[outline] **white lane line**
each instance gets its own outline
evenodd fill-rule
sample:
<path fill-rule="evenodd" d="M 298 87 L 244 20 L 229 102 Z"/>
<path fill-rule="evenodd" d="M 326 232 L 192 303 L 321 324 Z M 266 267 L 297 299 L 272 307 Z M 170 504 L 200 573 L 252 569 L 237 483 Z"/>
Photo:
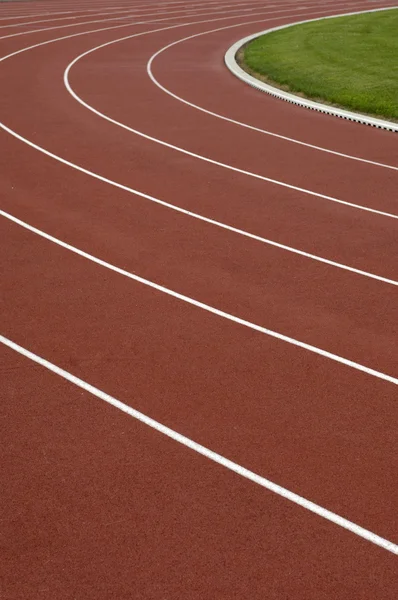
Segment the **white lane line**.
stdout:
<path fill-rule="evenodd" d="M 174 46 L 194 38 L 231 28 L 236 27 L 236 25 L 232 25 L 224 28 L 220 28 L 210 31 L 203 32 L 180 39 L 169 44 L 162 48 L 152 55 L 147 65 L 147 72 L 154 84 L 167 94 L 179 101 L 187 105 L 200 111 L 220 119 L 251 130 L 296 144 L 344 158 L 369 164 L 380 167 L 398 171 L 398 166 L 395 166 L 347 154 L 304 142 L 297 139 L 279 134 L 244 123 L 206 109 L 189 101 L 186 100 L 172 92 L 158 81 L 153 73 L 152 67 L 153 63 L 158 56 L 167 50 Z"/>
<path fill-rule="evenodd" d="M 45 239 L 90 261 L 137 282 L 210 313 L 268 336 L 305 350 L 317 355 L 392 384 L 398 385 L 398 378 L 389 375 L 309 344 L 256 324 L 223 311 L 161 285 L 109 263 L 88 253 L 34 227 L 12 215 L 0 209 L 0 215 L 12 222 Z"/>
<path fill-rule="evenodd" d="M 115 125 L 144 138 L 168 148 L 222 168 L 282 187 L 287 188 L 314 197 L 329 201 L 360 210 L 395 219 L 398 219 L 398 215 L 350 202 L 294 185 L 233 166 L 190 151 L 184 148 L 169 143 L 144 133 L 115 120 L 102 113 L 91 106 L 81 99 L 71 87 L 69 80 L 69 73 L 72 67 L 80 60 L 84 57 L 102 48 L 146 34 L 145 32 L 141 32 L 110 41 L 97 46 L 81 54 L 70 63 L 66 69 L 64 75 L 64 82 L 66 87 L 69 92 L 79 103 L 92 112 Z M 280 19 L 278 17 L 267 19 L 268 21 Z M 152 72 L 148 71 L 151 78 Z M 241 23 L 236 26 L 243 26 Z"/>
<path fill-rule="evenodd" d="M 112 396 L 77 377 L 45 359 L 17 344 L 4 336 L 0 334 L 0 342 L 9 348 L 43 367 L 88 393 L 107 403 L 151 428 L 206 458 L 285 499 L 380 547 L 398 556 L 398 545 L 331 511 L 299 495 L 232 461 L 168 427 L 124 403 Z"/>

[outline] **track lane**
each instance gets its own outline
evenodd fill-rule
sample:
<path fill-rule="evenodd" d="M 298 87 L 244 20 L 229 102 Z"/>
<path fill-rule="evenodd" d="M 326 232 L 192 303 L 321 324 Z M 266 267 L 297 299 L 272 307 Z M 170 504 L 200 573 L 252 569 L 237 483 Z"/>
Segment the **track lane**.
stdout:
<path fill-rule="evenodd" d="M 8 320 L 2 328 L 6 336 L 66 369 L 129 403 L 132 384 L 139 403 L 136 408 L 258 473 L 262 474 L 344 516 L 356 515 L 356 521 L 391 539 L 395 540 L 395 503 L 396 437 L 393 432 L 398 411 L 395 386 L 246 329 L 162 295 L 56 247 L 49 256 L 49 243 L 12 224 L 5 228 L 3 221 L 2 229 L 21 266 L 18 272 L 4 264 L 5 295 Z M 386 410 L 392 434 L 386 436 Z M 366 463 L 358 464 L 358 456 L 367 455 Z M 148 375 L 148 361 L 157 367 Z M 221 394 L 227 381 L 229 394 Z M 42 276 L 32 278 L 32 269 Z M 386 469 L 392 472 L 386 479 Z M 343 460 L 344 472 L 340 473 Z"/>
<path fill-rule="evenodd" d="M 381 580 L 385 599 L 395 598 L 394 556 L 311 515 L 300 515 L 286 502 L 209 462 L 138 423 L 7 350 L 4 359 L 9 376 L 8 391 L 14 402 L 3 407 L 11 426 L 4 430 L 5 450 L 1 468 L 10 483 L 4 491 L 12 516 L 5 531 L 12 551 L 2 567 L 10 600 L 45 598 L 69 599 L 74 595 L 89 597 L 145 598 L 172 597 L 203 598 L 216 596 L 220 598 L 242 597 L 263 598 L 265 588 L 269 598 L 279 598 L 283 595 L 310 598 L 350 597 L 353 593 L 378 596 Z M 33 492 L 29 501 L 20 506 L 12 500 L 16 497 L 25 498 L 27 484 Z M 25 432 L 23 445 L 14 448 L 21 431 Z M 282 564 L 285 576 L 274 578 Z M 21 530 L 26 533 L 22 544 L 19 540 Z M 26 417 L 31 427 L 26 430 Z"/>
<path fill-rule="evenodd" d="M 26 187 L 19 186 L 14 178 L 9 181 L 10 199 L 5 204 L 15 214 L 22 214 L 24 219 L 90 252 L 94 251 L 122 267 L 130 268 L 149 278 L 169 285 L 181 292 L 242 317 L 267 326 L 271 324 L 281 332 L 329 350 L 392 374 L 396 373 L 396 290 L 374 281 L 340 271 L 264 246 L 253 240 L 237 240 L 235 234 L 199 222 L 187 223 L 187 218 L 137 198 L 116 190 L 109 196 L 108 186 L 99 182 L 95 184 L 80 174 L 69 176 L 67 187 L 59 184 L 64 176 L 61 168 L 50 169 L 44 160 L 25 180 Z M 38 173 L 54 183 L 34 188 Z M 28 171 L 31 158 L 28 151 L 26 167 Z M 185 261 L 181 262 L 181 251 L 186 255 Z M 327 343 L 325 348 L 325 331 L 327 331 Z M 24 161 L 19 153 L 21 166 Z"/>

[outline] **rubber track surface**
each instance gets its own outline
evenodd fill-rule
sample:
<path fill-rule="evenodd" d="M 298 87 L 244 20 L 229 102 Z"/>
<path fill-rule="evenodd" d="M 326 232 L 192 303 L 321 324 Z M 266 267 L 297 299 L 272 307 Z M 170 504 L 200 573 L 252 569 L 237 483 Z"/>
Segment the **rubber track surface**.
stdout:
<path fill-rule="evenodd" d="M 203 446 L 398 545 L 398 386 L 350 366 L 349 360 L 396 379 L 398 375 L 398 136 L 310 111 L 261 94 L 233 77 L 223 64 L 224 51 L 238 39 L 266 28 L 302 19 L 382 7 L 389 3 L 246 0 L 161 1 L 45 0 L 0 3 L 0 119 L 2 123 L 0 160 L 2 305 L 2 336 Z M 398 556 L 228 470 L 132 418 L 2 344 L 1 388 L 2 488 L 1 597 L 10 600 L 209 599 L 386 600 L 398 597 Z M 346 365 L 255 330 L 154 289 L 59 246 L 17 223 L 15 219 L 127 272 L 246 321 L 346 359 Z M 71 67 L 66 81 L 79 101 L 66 89 L 64 71 L 73 60 L 92 49 Z"/>

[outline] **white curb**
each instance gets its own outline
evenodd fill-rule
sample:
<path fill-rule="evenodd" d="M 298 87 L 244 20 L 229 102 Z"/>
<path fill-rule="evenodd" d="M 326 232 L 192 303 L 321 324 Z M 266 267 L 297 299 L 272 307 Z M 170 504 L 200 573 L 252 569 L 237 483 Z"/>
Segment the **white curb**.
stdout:
<path fill-rule="evenodd" d="M 246 73 L 238 64 L 235 57 L 241 47 L 259 36 L 296 25 L 321 20 L 374 12 L 394 9 L 398 7 L 381 8 L 316 18 L 300 21 L 262 31 L 239 40 L 228 49 L 224 57 L 225 63 L 229 70 L 236 76 L 243 81 L 259 90 L 291 103 L 324 113 L 371 126 L 388 130 L 398 133 L 398 125 L 392 122 L 337 108 L 302 98 L 293 94 L 289 93 L 267 84 Z"/>

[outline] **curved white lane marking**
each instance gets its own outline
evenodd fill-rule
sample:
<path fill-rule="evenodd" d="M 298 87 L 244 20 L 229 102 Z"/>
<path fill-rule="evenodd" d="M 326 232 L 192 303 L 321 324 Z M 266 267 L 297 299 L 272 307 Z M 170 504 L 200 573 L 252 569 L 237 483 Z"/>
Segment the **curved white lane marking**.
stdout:
<path fill-rule="evenodd" d="M 244 123 L 206 109 L 189 101 L 186 100 L 172 92 L 157 80 L 153 73 L 152 67 L 153 63 L 158 56 L 170 48 L 174 46 L 194 38 L 231 28 L 229 25 L 227 28 L 220 28 L 210 31 L 203 32 L 189 36 L 173 42 L 162 48 L 152 55 L 147 65 L 147 72 L 154 84 L 167 94 L 179 101 L 187 105 L 200 111 L 220 119 L 251 130 L 313 149 L 324 152 L 344 158 L 369 164 L 384 168 L 398 171 L 398 166 L 391 165 L 347 154 L 304 142 L 300 140 L 279 134 Z"/>
<path fill-rule="evenodd" d="M 0 215 L 7 219 L 37 235 L 69 251 L 103 267 L 151 288 L 191 305 L 222 318 L 273 338 L 284 342 L 317 355 L 392 384 L 398 385 L 398 378 L 373 369 L 351 360 L 285 335 L 233 315 L 159 284 L 100 259 L 88 253 L 36 228 L 6 212 L 0 209 Z"/>
<path fill-rule="evenodd" d="M 311 501 L 232 461 L 170 428 L 126 404 L 43 358 L 17 344 L 4 336 L 0 334 L 0 342 L 9 348 L 90 394 L 109 404 L 140 422 L 195 452 L 254 483 L 317 515 L 398 556 L 398 545 L 331 511 Z"/>
<path fill-rule="evenodd" d="M 335 267 L 352 272 L 359 275 L 364 276 L 395 286 L 397 285 L 397 281 L 374 274 L 327 259 L 318 256 L 268 239 L 248 232 L 182 208 L 149 195 L 106 178 L 96 173 L 83 168 L 52 153 L 26 139 L 3 124 L 5 123 L 0 123 L 0 127 L 15 137 L 33 148 L 58 161 L 77 170 L 106 183 L 128 192 L 146 199 L 163 206 L 199 220 L 226 230 L 289 252 Z M 29 49 L 48 44 L 56 40 L 50 40 L 28 48 Z M 83 35 L 83 33 L 78 33 L 60 39 L 68 39 L 76 36 Z M 152 32 L 162 31 L 165 29 L 172 29 L 176 26 L 159 29 Z M 28 49 L 23 49 L 11 54 L 10 56 L 23 52 Z M 151 32 L 143 32 L 137 35 L 144 35 Z M 119 26 L 109 28 L 112 29 L 119 28 Z"/>

